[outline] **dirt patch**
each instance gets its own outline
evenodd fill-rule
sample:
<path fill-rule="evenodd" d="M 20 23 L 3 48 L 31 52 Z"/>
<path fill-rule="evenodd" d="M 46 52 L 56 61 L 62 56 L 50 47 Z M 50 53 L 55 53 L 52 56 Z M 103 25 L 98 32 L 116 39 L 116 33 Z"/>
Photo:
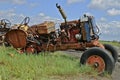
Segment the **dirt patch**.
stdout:
<path fill-rule="evenodd" d="M 120 62 L 117 62 L 115 66 L 115 68 L 111 76 L 112 76 L 112 80 L 120 80 Z"/>
<path fill-rule="evenodd" d="M 116 62 L 114 71 L 113 72 L 111 76 L 112 76 L 112 80 L 120 80 L 120 62 Z M 118 61 L 120 61 L 120 47 L 114 47 L 117 49 L 119 57 L 118 56 Z"/>
<path fill-rule="evenodd" d="M 49 77 L 49 80 L 111 80 L 113 79 L 109 77 L 108 79 L 108 77 L 104 77 L 96 76 L 87 75 L 83 74 L 85 75 L 81 75 L 71 76 L 63 76 L 65 77 L 61 76 L 53 76 Z"/>

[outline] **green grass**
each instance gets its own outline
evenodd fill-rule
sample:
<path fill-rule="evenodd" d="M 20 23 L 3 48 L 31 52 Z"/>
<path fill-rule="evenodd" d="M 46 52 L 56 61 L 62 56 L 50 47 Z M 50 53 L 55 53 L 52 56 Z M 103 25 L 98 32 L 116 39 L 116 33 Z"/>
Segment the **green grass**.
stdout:
<path fill-rule="evenodd" d="M 120 47 L 120 42 L 114 41 L 99 41 L 103 44 L 111 44 L 111 45 Z"/>
<path fill-rule="evenodd" d="M 46 54 L 48 55 L 41 55 L 44 53 L 42 53 L 39 55 L 32 55 L 20 54 L 14 49 L 10 47 L 6 48 L 4 47 L 0 47 L 0 80 L 50 80 L 51 77 L 60 76 L 64 77 L 68 76 L 75 76 L 83 74 L 95 75 L 98 73 L 89 67 L 87 66 L 80 66 L 79 59 L 63 53 L 59 52 L 51 53 Z"/>

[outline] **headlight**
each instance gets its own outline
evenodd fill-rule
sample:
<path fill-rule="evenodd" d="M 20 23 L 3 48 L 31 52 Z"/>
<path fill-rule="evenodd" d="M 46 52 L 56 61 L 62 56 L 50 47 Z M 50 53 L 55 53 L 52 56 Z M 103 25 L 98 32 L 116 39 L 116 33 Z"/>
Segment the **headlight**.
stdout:
<path fill-rule="evenodd" d="M 78 41 L 79 40 L 81 39 L 81 34 L 76 34 L 75 37 Z"/>

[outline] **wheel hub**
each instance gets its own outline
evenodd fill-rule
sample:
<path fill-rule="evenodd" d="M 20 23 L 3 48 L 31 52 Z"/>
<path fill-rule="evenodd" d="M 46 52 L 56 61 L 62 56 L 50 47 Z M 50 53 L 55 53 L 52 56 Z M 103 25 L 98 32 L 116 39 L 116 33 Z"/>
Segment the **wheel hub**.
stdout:
<path fill-rule="evenodd" d="M 90 56 L 87 60 L 87 64 L 91 66 L 96 70 L 101 73 L 102 72 L 105 70 L 105 63 L 102 57 L 101 57 L 97 55 L 94 55 Z"/>
<path fill-rule="evenodd" d="M 94 67 L 96 68 L 100 66 L 99 65 L 96 61 L 93 66 Z"/>

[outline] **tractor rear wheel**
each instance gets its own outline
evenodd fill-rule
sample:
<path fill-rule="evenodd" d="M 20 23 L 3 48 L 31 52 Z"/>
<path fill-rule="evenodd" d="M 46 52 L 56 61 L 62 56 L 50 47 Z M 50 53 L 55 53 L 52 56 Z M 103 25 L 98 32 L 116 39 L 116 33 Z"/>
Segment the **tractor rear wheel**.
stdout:
<path fill-rule="evenodd" d="M 116 49 L 114 49 L 116 48 L 109 44 L 104 44 L 105 49 L 112 54 L 112 58 L 113 56 L 115 63 L 118 59 L 118 53 Z"/>
<path fill-rule="evenodd" d="M 114 60 L 112 56 L 105 50 L 101 48 L 97 47 L 93 48 L 92 48 L 85 51 L 81 57 L 80 62 L 81 64 L 85 65 L 89 65 L 93 68 L 98 71 L 99 74 L 101 74 L 105 72 L 109 72 L 107 73 L 112 74 L 112 72 L 115 66 Z"/>

